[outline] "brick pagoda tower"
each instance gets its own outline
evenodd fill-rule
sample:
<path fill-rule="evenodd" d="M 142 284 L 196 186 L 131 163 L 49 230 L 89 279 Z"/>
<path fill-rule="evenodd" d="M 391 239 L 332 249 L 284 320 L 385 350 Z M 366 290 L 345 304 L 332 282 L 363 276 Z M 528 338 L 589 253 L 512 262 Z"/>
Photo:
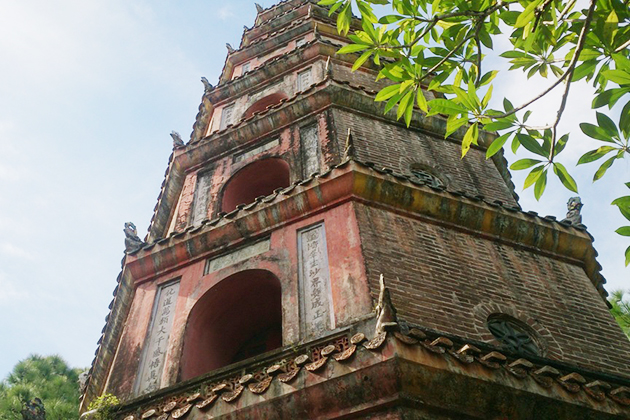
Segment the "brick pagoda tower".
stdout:
<path fill-rule="evenodd" d="M 107 321 L 83 395 L 82 413 L 96 397 L 110 392 L 121 400 L 115 419 L 321 419 L 344 418 L 402 419 L 620 419 L 630 417 L 630 343 L 609 314 L 592 240 L 583 227 L 521 211 L 502 154 L 486 161 L 484 147 L 492 137 L 488 133 L 460 160 L 462 130 L 444 140 L 445 119 L 415 112 L 409 130 L 373 100 L 382 83 L 374 81 L 378 69 L 369 64 L 351 73 L 354 57 L 334 55 L 344 43 L 326 9 L 309 0 L 288 0 L 259 11 L 253 28 L 245 30 L 239 49 L 231 49 L 217 87 L 207 84 L 190 140 L 185 144 L 177 137 L 147 237 L 140 241 L 133 225 L 126 226 L 127 252 Z"/>

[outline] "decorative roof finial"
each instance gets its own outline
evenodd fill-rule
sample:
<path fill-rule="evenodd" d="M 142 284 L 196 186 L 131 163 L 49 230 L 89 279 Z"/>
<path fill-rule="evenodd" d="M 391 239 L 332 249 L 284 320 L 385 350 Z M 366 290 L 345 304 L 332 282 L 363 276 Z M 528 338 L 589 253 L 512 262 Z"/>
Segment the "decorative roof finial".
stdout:
<path fill-rule="evenodd" d="M 185 144 L 179 133 L 175 131 L 172 131 L 170 134 L 173 140 L 173 148 L 178 148 L 183 147 L 186 145 Z"/>
<path fill-rule="evenodd" d="M 567 221 L 572 223 L 573 225 L 577 225 L 582 223 L 581 209 L 583 206 L 580 197 L 572 197 L 568 200 L 567 207 L 568 211 L 566 217 L 563 221 Z"/>
<path fill-rule="evenodd" d="M 229 53 L 232 53 L 236 51 L 231 45 L 232 44 L 226 43 L 226 47 Z"/>
<path fill-rule="evenodd" d="M 398 325 L 396 315 L 396 311 L 391 301 L 389 289 L 385 287 L 383 274 L 381 274 L 379 280 L 380 289 L 378 302 L 376 308 L 377 319 L 376 330 L 376 335 L 384 333 L 387 329 Z"/>
<path fill-rule="evenodd" d="M 263 8 L 260 4 L 256 3 L 255 4 L 255 8 L 256 6 L 257 13 L 259 13 L 263 12 L 264 9 Z"/>
<path fill-rule="evenodd" d="M 328 56 L 325 67 L 325 77 L 327 78 L 331 78 L 332 76 L 332 69 L 331 58 L 332 57 Z"/>
<path fill-rule="evenodd" d="M 204 93 L 206 93 L 214 89 L 213 85 L 210 83 L 206 77 L 201 77 L 201 82 L 203 83 L 204 87 Z"/>
<path fill-rule="evenodd" d="M 124 224 L 125 242 L 125 252 L 128 253 L 134 252 L 142 247 L 144 243 L 138 236 L 136 226 L 131 222 L 127 222 Z"/>
<path fill-rule="evenodd" d="M 344 151 L 344 160 L 351 160 L 355 158 L 355 149 L 352 135 L 351 130 L 351 128 L 348 128 L 348 132 Z"/>

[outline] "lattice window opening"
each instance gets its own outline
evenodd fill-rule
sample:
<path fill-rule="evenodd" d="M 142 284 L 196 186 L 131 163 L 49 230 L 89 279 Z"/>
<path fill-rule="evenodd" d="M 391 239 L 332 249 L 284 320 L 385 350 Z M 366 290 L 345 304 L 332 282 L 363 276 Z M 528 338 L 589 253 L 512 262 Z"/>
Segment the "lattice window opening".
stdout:
<path fill-rule="evenodd" d="M 499 342 L 507 349 L 513 352 L 533 356 L 541 356 L 540 347 L 535 338 L 535 333 L 519 321 L 504 314 L 496 314 L 490 316 L 487 321 L 487 328 L 495 338 Z"/>

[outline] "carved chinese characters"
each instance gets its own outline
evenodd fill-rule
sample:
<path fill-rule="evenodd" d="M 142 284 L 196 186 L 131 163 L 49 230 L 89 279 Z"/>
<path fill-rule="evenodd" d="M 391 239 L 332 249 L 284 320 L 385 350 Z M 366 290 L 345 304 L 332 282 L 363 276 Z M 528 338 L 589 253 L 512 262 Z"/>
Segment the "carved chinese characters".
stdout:
<path fill-rule="evenodd" d="M 301 324 L 304 337 L 312 337 L 319 336 L 328 329 L 334 328 L 334 323 L 330 285 L 330 281 L 324 223 L 299 231 L 298 240 L 300 263 L 300 302 Z"/>
<path fill-rule="evenodd" d="M 146 342 L 136 386 L 136 395 L 152 392 L 160 388 L 165 356 L 167 351 L 169 338 L 171 330 L 177 297 L 179 292 L 179 281 L 175 281 L 160 286 L 157 292 Z"/>

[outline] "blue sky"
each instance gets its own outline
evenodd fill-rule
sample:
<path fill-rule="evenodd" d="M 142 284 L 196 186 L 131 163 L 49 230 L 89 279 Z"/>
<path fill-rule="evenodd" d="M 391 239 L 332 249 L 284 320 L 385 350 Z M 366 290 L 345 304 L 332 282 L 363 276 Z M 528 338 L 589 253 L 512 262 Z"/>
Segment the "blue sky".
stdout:
<path fill-rule="evenodd" d="M 216 83 L 226 55 L 225 42 L 238 46 L 243 26 L 254 24 L 255 7 L 251 1 L 85 0 L 3 0 L 0 21 L 0 223 L 0 378 L 5 377 L 15 363 L 33 353 L 62 355 L 72 366 L 87 367 L 91 363 L 123 255 L 123 223 L 132 220 L 144 236 L 157 198 L 171 148 L 170 130 L 177 130 L 185 138 L 190 134 L 203 89 L 201 75 Z M 585 223 L 594 236 L 610 289 L 629 288 L 630 270 L 624 269 L 622 253 L 629 241 L 612 233 L 624 220 L 615 208 L 608 205 L 613 198 L 627 193 L 622 181 L 630 181 L 629 165 L 625 162 L 614 166 L 606 181 L 593 185 L 589 181 L 595 168 L 578 171 Z M 521 192 L 523 176 L 519 174 L 515 179 L 523 208 L 563 218 L 570 193 L 552 182 L 548 192 L 539 204 L 532 197 L 531 191 Z M 577 87 L 567 109 L 565 128 L 578 135 L 577 122 L 595 119 L 588 107 L 593 94 L 583 85 Z M 500 100 L 505 95 L 524 98 L 545 84 L 539 80 L 528 86 L 520 79 L 510 78 L 501 79 L 493 91 Z M 581 153 L 594 147 L 580 146 L 564 159 L 570 170 Z M 553 102 L 541 105 L 540 122 L 547 122 L 554 114 Z M 265 8 L 274 2 L 260 0 Z M 578 145 L 580 136 L 570 140 Z"/>

